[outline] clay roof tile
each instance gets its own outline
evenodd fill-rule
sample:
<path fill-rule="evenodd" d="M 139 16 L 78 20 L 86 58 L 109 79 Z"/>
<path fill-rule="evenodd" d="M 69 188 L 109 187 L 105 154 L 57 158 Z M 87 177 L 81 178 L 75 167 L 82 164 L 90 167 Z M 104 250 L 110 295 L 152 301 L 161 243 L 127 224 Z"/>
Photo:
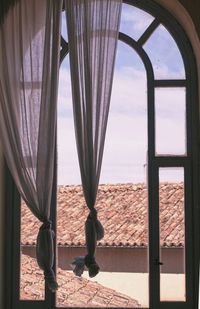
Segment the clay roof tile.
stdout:
<path fill-rule="evenodd" d="M 116 184 L 112 185 L 100 185 L 96 205 L 99 218 L 103 225 L 105 230 L 105 236 L 100 245 L 112 246 L 114 245 L 127 246 L 127 242 L 131 246 L 147 246 L 148 240 L 148 194 L 147 189 L 144 184 Z M 88 212 L 82 190 L 80 186 L 59 186 L 57 198 L 57 241 L 59 245 L 71 244 L 85 246 L 84 225 Z M 184 206 L 184 190 L 183 183 L 166 183 L 160 184 L 160 218 L 161 246 L 169 246 L 173 243 L 175 246 L 184 245 L 184 216 L 183 212 Z M 31 213 L 24 203 L 22 203 L 21 214 L 21 242 L 23 245 L 28 244 L 35 244 L 38 230 L 40 223 Z"/>

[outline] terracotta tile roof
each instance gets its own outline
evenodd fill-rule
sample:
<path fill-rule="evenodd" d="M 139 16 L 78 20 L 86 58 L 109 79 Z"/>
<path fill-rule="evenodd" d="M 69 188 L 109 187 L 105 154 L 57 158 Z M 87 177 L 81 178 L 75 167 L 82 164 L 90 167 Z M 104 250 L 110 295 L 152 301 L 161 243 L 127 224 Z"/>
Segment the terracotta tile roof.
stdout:
<path fill-rule="evenodd" d="M 140 247 L 147 246 L 148 240 L 148 228 L 147 223 L 148 219 L 147 208 L 147 188 L 142 184 L 118 184 L 116 185 L 100 185 L 98 195 L 96 206 L 99 217 L 105 229 L 105 238 L 97 245 L 102 246 L 138 246 Z M 67 246 L 81 246 L 85 244 L 84 229 L 84 225 L 88 212 L 83 196 L 83 194 L 80 186 L 61 186 L 58 188 L 57 223 L 57 239 L 58 245 Z M 184 194 L 183 183 L 161 183 L 160 188 L 161 246 L 184 246 L 184 218 L 183 214 L 184 200 Z M 35 244 L 36 237 L 38 228 L 40 224 L 33 216 L 24 204 L 22 206 L 22 234 L 21 241 L 23 245 L 27 244 L 31 245 Z"/>
<path fill-rule="evenodd" d="M 87 280 L 88 279 L 76 277 L 73 273 L 62 270 L 58 268 L 57 278 L 59 286 L 59 289 L 57 295 L 57 306 L 61 307 L 65 306 L 66 307 L 108 307 L 139 308 L 140 306 L 137 301 L 131 298 L 112 289 L 106 287 L 96 282 Z M 20 294 L 20 299 L 25 300 L 31 299 L 38 300 L 44 299 L 44 283 L 43 278 L 42 271 L 38 269 L 35 259 L 22 254 L 21 259 L 21 267 L 22 271 L 21 275 Z"/>

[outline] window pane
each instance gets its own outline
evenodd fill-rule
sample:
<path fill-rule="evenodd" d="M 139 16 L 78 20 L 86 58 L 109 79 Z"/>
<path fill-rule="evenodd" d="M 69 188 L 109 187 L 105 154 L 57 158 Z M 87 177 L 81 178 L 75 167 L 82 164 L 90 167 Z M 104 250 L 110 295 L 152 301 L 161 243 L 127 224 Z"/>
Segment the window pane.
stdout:
<path fill-rule="evenodd" d="M 120 31 L 128 35 L 133 38 L 133 39 L 138 40 L 152 22 L 154 19 L 154 17 L 142 10 L 133 6 L 123 3 L 120 27 Z"/>
<path fill-rule="evenodd" d="M 119 42 L 118 47 L 113 85 L 111 101 L 106 137 L 103 161 L 100 183 L 122 183 L 126 182 L 135 183 L 146 181 L 145 177 L 145 169 L 147 150 L 147 88 L 146 73 L 142 62 L 138 55 L 133 50 L 123 43 Z M 129 55 L 128 59 L 123 55 Z"/>
<path fill-rule="evenodd" d="M 58 102 L 58 112 L 57 133 L 57 137 L 58 141 L 57 145 L 58 153 L 58 184 L 80 184 L 81 182 L 80 174 L 79 170 L 78 157 L 76 148 L 74 124 L 72 108 L 72 102 L 71 83 L 69 63 L 69 57 L 67 56 L 63 61 L 60 69 L 59 76 Z"/>
<path fill-rule="evenodd" d="M 146 75 L 143 64 L 137 54 L 124 44 L 119 43 L 111 102 L 101 177 L 96 207 L 101 221 L 105 229 L 105 238 L 98 244 L 96 257 L 101 269 L 100 273 L 93 279 L 89 278 L 86 270 L 82 278 L 75 277 L 71 270 L 70 264 L 76 256 L 82 256 L 86 254 L 85 244 L 84 225 L 88 212 L 80 185 L 80 176 L 75 145 L 72 113 L 71 98 L 63 99 L 61 93 L 69 93 L 70 86 L 69 72 L 69 64 L 67 59 L 62 64 L 60 79 L 58 110 L 58 165 L 57 240 L 58 245 L 57 274 L 59 288 L 56 301 L 58 307 L 129 307 L 136 308 L 140 305 L 144 307 L 149 307 L 148 266 L 148 209 L 146 175 L 147 129 L 147 110 Z M 123 55 L 128 53 L 130 55 L 128 59 Z M 62 78 L 62 69 L 64 73 Z"/>
<path fill-rule="evenodd" d="M 148 41 L 144 44 L 144 48 L 150 58 L 152 63 L 155 76 L 155 79 L 185 79 L 185 71 L 183 62 L 182 57 L 176 43 L 171 35 L 166 28 L 161 24 L 153 33 L 150 37 Z"/>
<path fill-rule="evenodd" d="M 43 300 L 45 291 L 44 286 L 44 280 L 43 271 L 39 267 L 36 261 L 36 240 L 38 231 L 41 224 L 38 219 L 34 216 L 22 200 L 21 207 L 21 248 L 20 271 L 20 300 Z"/>
<path fill-rule="evenodd" d="M 67 43 L 68 41 L 68 36 L 66 22 L 66 12 L 64 11 L 63 10 L 62 15 L 61 28 L 62 26 L 61 30 L 62 36 L 65 40 Z"/>
<path fill-rule="evenodd" d="M 156 154 L 159 155 L 186 155 L 186 113 L 185 92 L 185 88 L 160 88 L 155 90 L 155 126 Z"/>
<path fill-rule="evenodd" d="M 160 168 L 159 173 L 159 194 L 160 216 L 160 258 L 163 264 L 160 268 L 160 301 L 186 301 L 185 273 L 185 231 L 184 224 L 185 226 L 184 199 L 184 168 Z"/>

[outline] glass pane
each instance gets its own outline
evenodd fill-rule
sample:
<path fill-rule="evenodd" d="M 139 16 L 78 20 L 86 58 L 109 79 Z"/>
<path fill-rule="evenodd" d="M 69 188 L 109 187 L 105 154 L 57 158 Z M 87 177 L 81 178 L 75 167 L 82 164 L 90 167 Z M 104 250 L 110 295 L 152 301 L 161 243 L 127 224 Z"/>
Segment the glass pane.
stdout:
<path fill-rule="evenodd" d="M 148 41 L 143 46 L 149 57 L 152 63 L 155 76 L 155 79 L 185 79 L 185 71 L 182 57 L 179 50 L 177 45 L 173 38 L 166 28 L 161 24 L 153 33 L 150 37 Z"/>
<path fill-rule="evenodd" d="M 98 244 L 96 257 L 101 269 L 100 273 L 93 279 L 89 278 L 86 270 L 82 278 L 75 277 L 71 270 L 70 264 L 76 256 L 86 255 L 84 229 L 84 225 L 88 212 L 80 185 L 80 176 L 75 143 L 72 113 L 71 98 L 63 99 L 62 94 L 70 93 L 69 65 L 68 58 L 62 63 L 60 79 L 58 107 L 58 164 L 57 239 L 58 246 L 57 275 L 59 287 L 56 303 L 58 307 L 118 307 L 122 308 L 129 307 L 136 308 L 140 306 L 149 308 L 148 265 L 148 209 L 146 175 L 147 129 L 147 108 L 146 75 L 144 67 L 139 57 L 124 44 L 120 42 L 118 50 L 107 133 L 99 191 L 96 205 L 100 219 L 105 229 L 105 238 Z M 130 56 L 127 60 L 124 56 L 128 52 Z"/>
<path fill-rule="evenodd" d="M 163 264 L 160 268 L 160 301 L 186 301 L 185 271 L 185 214 L 184 210 L 185 206 L 184 197 L 184 168 L 160 168 L 159 173 L 159 186 L 160 232 L 160 259 Z"/>
<path fill-rule="evenodd" d="M 43 300 L 45 296 L 45 291 L 44 286 L 45 286 L 43 273 L 40 269 L 36 261 L 36 243 L 37 235 L 39 228 L 41 224 L 37 218 L 32 214 L 24 202 L 22 200 L 21 205 L 21 247 L 20 270 L 20 300 Z"/>
<path fill-rule="evenodd" d="M 156 155 L 186 155 L 186 105 L 185 98 L 186 100 L 185 92 L 185 88 L 159 88 L 155 90 L 155 125 Z"/>
<path fill-rule="evenodd" d="M 145 69 L 141 60 L 133 50 L 123 43 L 119 42 L 118 47 L 115 71 L 113 85 L 111 101 L 105 145 L 101 177 L 100 179 L 101 183 L 122 183 L 126 182 L 135 183 L 143 183 L 146 177 L 144 168 L 146 163 L 147 145 L 147 94 L 146 90 L 147 86 Z M 128 54 L 129 56 L 128 61 L 124 55 Z"/>
<path fill-rule="evenodd" d="M 142 10 L 131 5 L 130 5 L 123 3 L 120 27 L 120 31 L 128 35 L 133 38 L 133 39 L 138 40 L 152 22 L 154 19 L 154 17 Z"/>
<path fill-rule="evenodd" d="M 57 137 L 58 141 L 57 145 L 58 153 L 58 184 L 68 184 L 70 178 L 70 184 L 80 184 L 81 182 L 80 174 L 79 169 L 78 158 L 76 149 L 75 134 L 73 117 L 72 108 L 71 80 L 70 76 L 69 59 L 67 56 L 63 61 L 60 69 L 59 78 L 58 101 L 58 112 L 57 133 Z"/>
<path fill-rule="evenodd" d="M 124 44 L 119 44 L 117 59 L 115 70 L 111 103 L 106 139 L 102 169 L 100 181 L 102 186 L 106 184 L 107 190 L 105 188 L 103 198 L 99 195 L 104 211 L 105 229 L 106 235 L 104 239 L 104 245 L 116 246 L 115 250 L 108 252 L 113 268 L 106 272 L 105 276 L 106 282 L 110 282 L 110 286 L 123 293 L 129 295 L 139 303 L 143 308 L 149 306 L 148 281 L 148 216 L 147 218 L 148 209 L 146 175 L 147 133 L 147 103 L 146 80 L 146 73 L 142 63 L 137 54 Z M 130 52 L 129 59 L 129 65 L 123 55 Z"/>
<path fill-rule="evenodd" d="M 65 11 L 62 12 L 62 16 L 61 27 L 62 27 L 61 30 L 62 36 L 66 41 L 67 43 L 68 41 L 68 36 L 66 22 L 66 15 Z"/>

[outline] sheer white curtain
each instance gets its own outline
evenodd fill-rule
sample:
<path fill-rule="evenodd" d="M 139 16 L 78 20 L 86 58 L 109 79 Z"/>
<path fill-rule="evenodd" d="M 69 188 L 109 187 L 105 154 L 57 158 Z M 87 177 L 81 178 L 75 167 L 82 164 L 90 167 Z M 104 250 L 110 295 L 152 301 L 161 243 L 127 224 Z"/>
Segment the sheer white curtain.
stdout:
<path fill-rule="evenodd" d="M 99 267 L 94 258 L 96 245 L 96 241 L 102 238 L 104 233 L 103 228 L 97 217 L 97 212 L 95 208 L 95 204 L 99 181 L 104 145 L 109 108 L 112 85 L 115 57 L 117 44 L 122 2 L 121 0 L 65 0 L 67 22 L 69 42 L 69 51 L 71 74 L 74 116 L 77 146 L 83 189 L 86 202 L 90 212 L 85 224 L 86 241 L 88 253 L 85 257 L 80 257 L 76 258 L 74 264 L 75 268 L 74 271 L 77 275 L 81 275 L 85 264 L 88 268 L 90 277 L 95 276 L 99 271 Z"/>
<path fill-rule="evenodd" d="M 62 0 L 19 0 L 8 10 L 6 16 L 1 20 L 0 31 L 0 136 L 6 161 L 20 193 L 25 202 L 36 217 L 43 223 L 40 229 L 37 240 L 37 258 L 39 266 L 43 269 L 49 288 L 53 291 L 57 290 L 57 285 L 52 267 L 53 263 L 53 231 L 51 230 L 50 211 L 53 177 L 55 146 L 56 122 L 57 117 L 56 112 L 60 47 L 60 17 L 62 6 Z"/>

